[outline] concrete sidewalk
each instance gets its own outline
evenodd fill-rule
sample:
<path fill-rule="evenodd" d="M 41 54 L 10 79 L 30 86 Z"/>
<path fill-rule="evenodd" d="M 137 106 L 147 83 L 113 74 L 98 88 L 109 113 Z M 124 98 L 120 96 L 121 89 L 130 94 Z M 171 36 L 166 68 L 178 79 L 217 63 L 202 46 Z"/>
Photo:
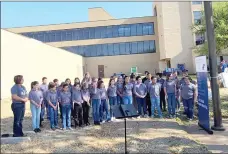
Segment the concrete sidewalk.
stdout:
<path fill-rule="evenodd" d="M 223 120 L 223 126 L 227 129 L 224 131 L 220 131 L 222 132 L 217 131 L 213 131 L 214 133 L 213 135 L 209 135 L 208 133 L 203 130 L 196 124 L 189 126 L 185 126 L 186 131 L 195 139 L 199 141 L 203 144 L 207 146 L 210 151 L 214 153 L 228 153 L 228 119 L 224 119 L 226 120 Z M 213 121 L 211 121 L 211 125 L 213 125 Z"/>

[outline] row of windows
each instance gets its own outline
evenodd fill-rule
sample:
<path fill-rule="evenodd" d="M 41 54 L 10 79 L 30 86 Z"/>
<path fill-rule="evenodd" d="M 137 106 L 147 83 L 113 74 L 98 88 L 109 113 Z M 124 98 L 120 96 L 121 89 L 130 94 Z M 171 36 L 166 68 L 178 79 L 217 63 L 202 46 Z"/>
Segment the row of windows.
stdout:
<path fill-rule="evenodd" d="M 155 43 L 154 39 L 150 41 L 146 41 L 130 42 L 121 43 L 105 44 L 101 44 L 84 46 L 80 46 L 64 47 L 62 48 L 64 49 L 77 54 L 81 55 L 85 57 L 111 56 L 120 55 L 139 54 L 148 53 L 152 53 L 156 52 Z"/>
<path fill-rule="evenodd" d="M 194 5 L 197 5 L 202 4 L 202 1 L 192 1 L 193 6 Z"/>
<path fill-rule="evenodd" d="M 111 38 L 122 37 L 137 36 L 150 35 L 154 35 L 154 23 L 138 23 L 138 24 L 118 25 L 107 26 L 95 27 L 86 28 L 74 29 L 61 30 L 49 31 L 36 32 L 22 33 L 22 35 L 32 38 L 36 39 L 43 42 L 58 42 L 62 41 L 83 40 L 92 39 Z"/>

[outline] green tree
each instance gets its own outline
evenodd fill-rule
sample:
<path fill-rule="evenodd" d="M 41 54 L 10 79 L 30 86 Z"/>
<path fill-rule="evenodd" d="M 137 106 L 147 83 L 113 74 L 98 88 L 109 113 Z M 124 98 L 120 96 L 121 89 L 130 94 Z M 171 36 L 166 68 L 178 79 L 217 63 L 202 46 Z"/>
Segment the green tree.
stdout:
<path fill-rule="evenodd" d="M 213 17 L 215 32 L 216 46 L 216 50 L 217 54 L 220 54 L 223 50 L 228 48 L 228 2 L 213 2 Z M 202 19 L 201 23 L 195 23 L 192 27 L 193 34 L 194 33 L 198 35 L 205 35 L 206 31 L 206 27 L 205 16 L 204 11 L 202 11 Z M 195 53 L 201 55 L 208 55 L 208 43 L 206 40 L 205 43 L 201 45 L 195 46 L 193 48 Z M 226 49 L 225 54 L 228 54 L 228 52 Z"/>

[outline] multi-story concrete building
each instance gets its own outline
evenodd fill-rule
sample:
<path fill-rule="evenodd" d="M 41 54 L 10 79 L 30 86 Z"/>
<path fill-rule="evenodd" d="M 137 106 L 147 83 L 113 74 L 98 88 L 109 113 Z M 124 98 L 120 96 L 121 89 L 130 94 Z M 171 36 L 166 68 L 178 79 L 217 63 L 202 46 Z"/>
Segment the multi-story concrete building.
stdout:
<path fill-rule="evenodd" d="M 138 72 L 143 72 L 147 70 L 153 73 L 162 71 L 167 67 L 177 68 L 177 64 L 184 64 L 191 74 L 195 72 L 194 61 L 194 57 L 192 49 L 199 36 L 195 37 L 191 29 L 194 22 L 200 22 L 201 15 L 202 3 L 198 2 L 154 2 L 154 16 L 128 18 L 126 19 L 115 19 L 104 10 L 101 8 L 93 8 L 89 9 L 89 21 L 85 22 L 64 24 L 40 26 L 29 27 L 11 28 L 6 30 L 32 38 L 41 41 L 49 45 L 60 48 L 73 53 L 83 56 L 83 62 L 82 66 L 84 71 L 90 72 L 92 76 L 101 77 L 108 77 L 115 73 L 121 72 L 129 74 L 130 72 L 130 68 L 134 66 L 138 68 Z M 73 66 L 69 66 L 73 69 L 78 69 Z"/>

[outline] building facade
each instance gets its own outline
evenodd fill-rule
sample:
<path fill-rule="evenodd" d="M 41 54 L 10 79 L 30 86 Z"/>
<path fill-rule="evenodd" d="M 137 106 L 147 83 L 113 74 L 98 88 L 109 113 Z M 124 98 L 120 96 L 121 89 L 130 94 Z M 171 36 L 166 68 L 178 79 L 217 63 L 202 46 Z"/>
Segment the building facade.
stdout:
<path fill-rule="evenodd" d="M 176 68 L 178 64 L 184 64 L 190 73 L 195 73 L 194 60 L 194 56 L 192 52 L 192 48 L 197 40 L 201 39 L 201 36 L 194 36 L 190 27 L 192 26 L 194 22 L 200 22 L 200 12 L 202 8 L 202 3 L 196 2 L 154 2 L 154 16 L 140 17 L 121 19 L 115 19 L 102 8 L 93 8 L 89 9 L 89 21 L 85 22 L 64 24 L 40 26 L 29 27 L 11 28 L 6 30 L 28 37 L 35 39 L 52 46 L 57 47 L 82 56 L 83 60 L 82 68 L 84 72 L 90 72 L 92 76 L 99 77 L 109 77 L 114 73 L 118 73 L 122 72 L 129 75 L 131 67 L 137 67 L 138 72 L 142 73 L 147 70 L 153 73 L 160 72 L 168 67 Z M 77 69 L 73 65 L 72 68 Z"/>

